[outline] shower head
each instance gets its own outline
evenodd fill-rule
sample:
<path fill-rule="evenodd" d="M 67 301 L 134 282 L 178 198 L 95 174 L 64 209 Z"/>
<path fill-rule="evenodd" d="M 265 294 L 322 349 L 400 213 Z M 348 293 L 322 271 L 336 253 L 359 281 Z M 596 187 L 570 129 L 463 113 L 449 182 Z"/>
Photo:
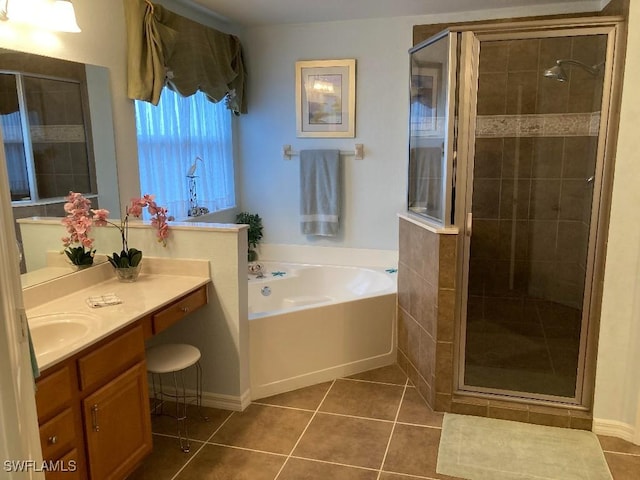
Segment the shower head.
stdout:
<path fill-rule="evenodd" d="M 561 65 L 558 64 L 545 70 L 543 74 L 544 77 L 554 79 L 560 82 L 566 82 L 568 78 L 567 73 Z"/>
<path fill-rule="evenodd" d="M 572 65 L 580 67 L 595 77 L 602 69 L 604 65 L 604 62 L 591 66 L 579 61 L 570 59 L 558 59 L 555 65 L 547 69 L 543 73 L 543 77 L 554 79 L 560 82 L 565 82 L 569 79 L 566 71 L 563 67 L 563 65 Z"/>

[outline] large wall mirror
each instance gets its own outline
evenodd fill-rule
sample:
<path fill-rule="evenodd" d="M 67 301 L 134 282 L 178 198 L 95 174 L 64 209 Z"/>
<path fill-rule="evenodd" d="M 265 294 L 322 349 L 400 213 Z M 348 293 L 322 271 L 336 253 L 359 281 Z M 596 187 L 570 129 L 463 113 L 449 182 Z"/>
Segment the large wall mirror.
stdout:
<path fill-rule="evenodd" d="M 0 49 L 0 125 L 4 141 L 5 166 L 9 179 L 14 219 L 33 217 L 64 217 L 64 198 L 70 190 L 80 192 L 91 198 L 93 208 L 105 208 L 114 213 L 120 212 L 109 76 L 108 68 L 4 49 Z M 17 240 L 28 258 L 22 260 L 23 287 L 52 277 L 74 272 L 71 267 L 51 269 L 51 276 L 32 271 L 49 265 L 50 253 L 26 246 L 36 244 L 36 239 L 23 238 L 16 223 Z"/>

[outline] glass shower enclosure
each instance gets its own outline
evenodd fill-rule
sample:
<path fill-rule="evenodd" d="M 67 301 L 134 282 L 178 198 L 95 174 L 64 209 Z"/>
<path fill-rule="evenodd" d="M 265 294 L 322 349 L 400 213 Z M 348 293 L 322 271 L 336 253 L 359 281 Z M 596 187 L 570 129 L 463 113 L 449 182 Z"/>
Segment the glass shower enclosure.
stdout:
<path fill-rule="evenodd" d="M 412 49 L 409 210 L 441 226 L 456 226 L 460 229 L 459 260 L 456 392 L 586 406 L 590 400 L 597 320 L 593 314 L 593 282 L 606 166 L 604 160 L 617 26 L 603 19 L 585 19 L 579 24 L 525 24 L 443 33 Z M 439 106 L 420 73 L 415 81 L 414 71 L 438 71 L 432 58 L 446 58 L 440 69 L 456 72 L 455 81 L 449 84 L 447 115 L 432 128 L 430 102 Z M 445 154 L 435 161 L 438 141 Z M 439 137 L 437 124 L 449 125 Z M 445 39 L 450 56 L 442 55 Z"/>

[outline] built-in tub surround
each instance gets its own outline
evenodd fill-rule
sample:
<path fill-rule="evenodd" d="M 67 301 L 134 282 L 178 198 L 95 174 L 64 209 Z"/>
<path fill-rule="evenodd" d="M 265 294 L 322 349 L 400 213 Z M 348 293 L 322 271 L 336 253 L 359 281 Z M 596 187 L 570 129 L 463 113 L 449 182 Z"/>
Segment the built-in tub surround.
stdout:
<path fill-rule="evenodd" d="M 249 274 L 249 298 L 251 397 L 255 399 L 284 392 L 393 363 L 396 358 L 395 321 L 396 299 L 396 268 L 372 268 L 263 262 L 263 278 Z"/>

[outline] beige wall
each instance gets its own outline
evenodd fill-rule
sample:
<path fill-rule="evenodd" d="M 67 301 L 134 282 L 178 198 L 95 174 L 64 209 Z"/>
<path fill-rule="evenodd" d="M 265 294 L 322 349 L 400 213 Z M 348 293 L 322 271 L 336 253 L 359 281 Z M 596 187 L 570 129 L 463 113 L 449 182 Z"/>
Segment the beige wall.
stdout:
<path fill-rule="evenodd" d="M 640 321 L 640 285 L 639 281 L 640 223 L 637 208 L 640 203 L 640 190 L 636 182 L 640 177 L 640 164 L 637 157 L 640 145 L 636 124 L 640 111 L 640 91 L 628 87 L 624 93 L 620 139 L 618 153 L 603 308 L 594 417 L 628 425 L 635 424 L 640 378 L 635 371 L 640 359 L 636 358 L 640 339 L 637 325 Z M 132 102 L 126 98 L 125 34 L 122 2 L 118 0 L 74 0 L 78 21 L 84 32 L 77 34 L 60 34 L 45 36 L 30 29 L 17 27 L 4 23 L 0 24 L 0 47 L 31 52 L 108 67 L 110 71 L 120 189 L 121 198 L 127 200 L 138 192 L 135 127 Z M 640 83 L 640 6 L 637 2 L 631 6 L 630 37 L 625 84 L 634 87 Z M 406 22 L 407 49 L 410 47 L 411 25 L 447 20 L 418 17 Z M 464 21 L 463 15 L 456 15 L 454 21 Z M 504 11 L 506 16 L 514 14 Z M 540 8 L 534 11 L 540 15 Z"/>
<path fill-rule="evenodd" d="M 637 125 L 640 118 L 640 92 L 637 87 L 640 82 L 640 5 L 637 1 L 630 4 L 628 48 L 626 58 L 620 128 L 614 177 L 614 184 L 604 286 L 594 411 L 595 426 L 626 432 L 630 435 L 640 433 L 640 419 L 638 415 L 640 384 L 638 369 L 640 362 L 640 215 L 638 211 L 640 204 L 640 162 L 638 156 L 640 149 L 640 138 Z"/>

